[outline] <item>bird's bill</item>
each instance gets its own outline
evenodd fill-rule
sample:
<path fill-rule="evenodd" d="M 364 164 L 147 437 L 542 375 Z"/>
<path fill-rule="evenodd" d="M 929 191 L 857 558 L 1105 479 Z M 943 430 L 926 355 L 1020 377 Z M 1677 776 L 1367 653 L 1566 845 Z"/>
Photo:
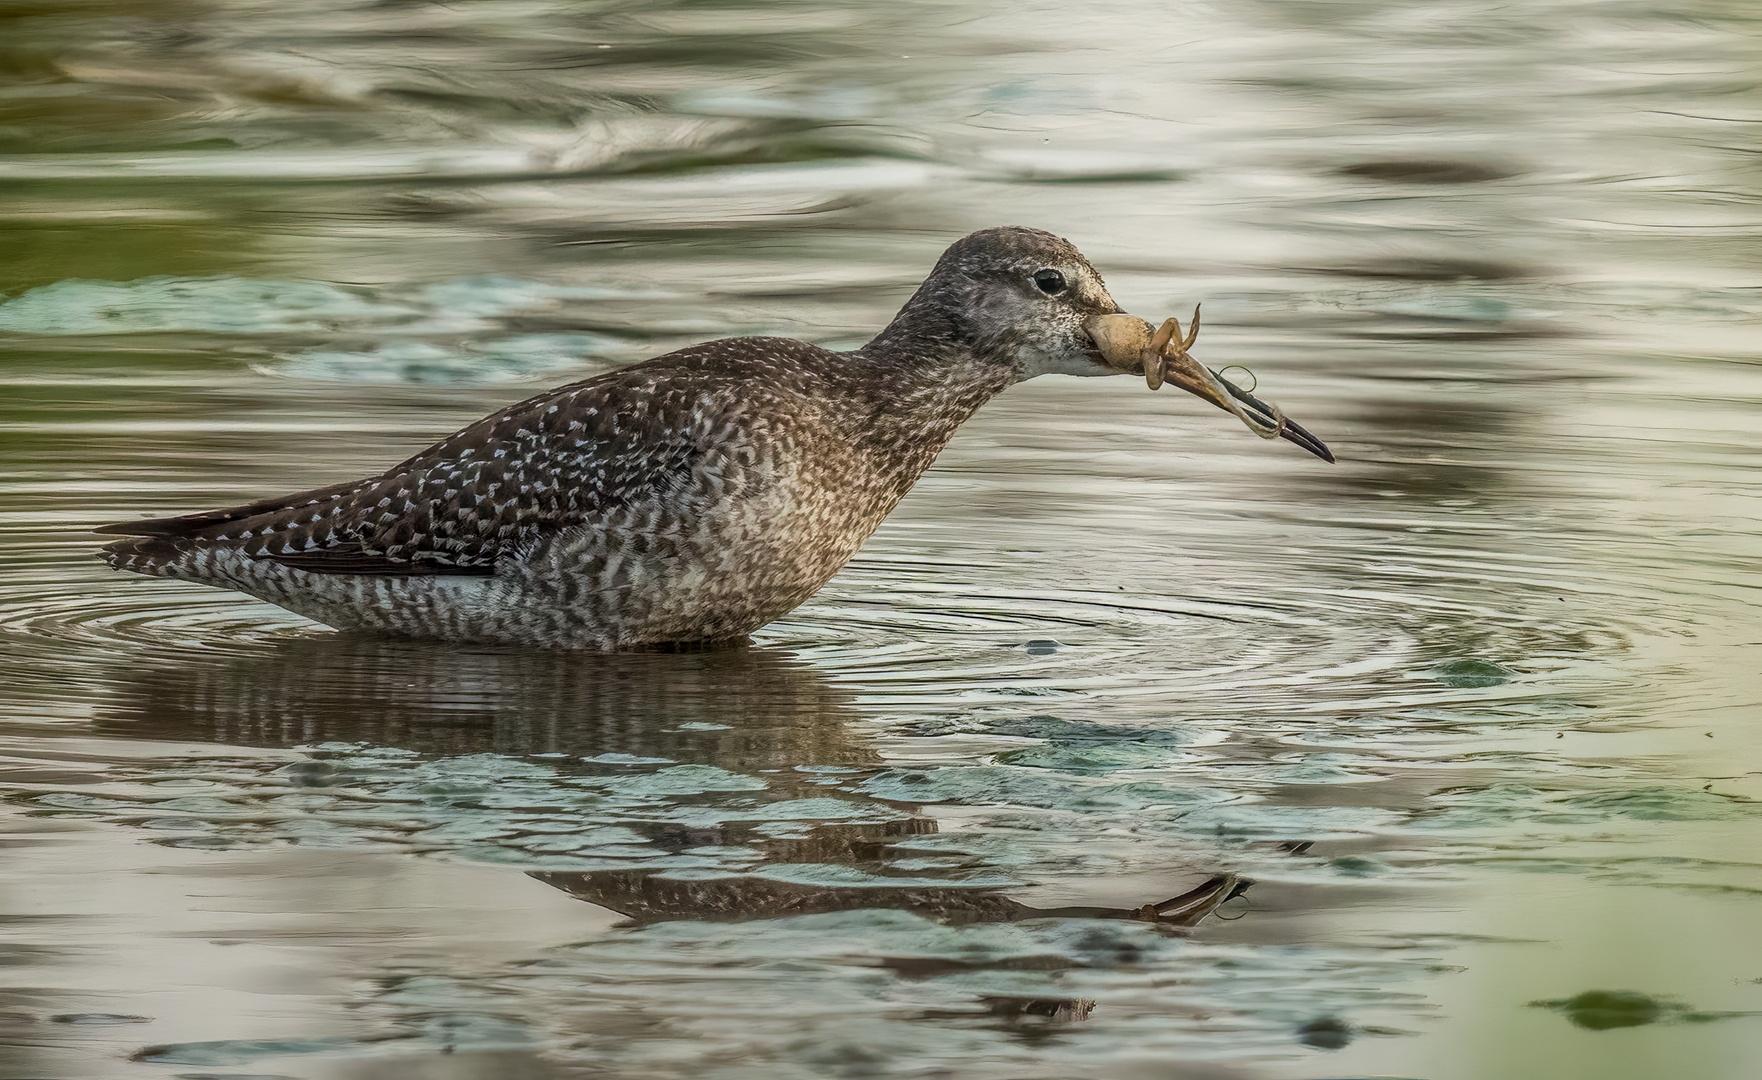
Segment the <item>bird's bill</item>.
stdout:
<path fill-rule="evenodd" d="M 1335 456 L 1320 439 L 1270 405 L 1184 354 L 1162 357 L 1164 381 L 1203 399 L 1241 419 L 1250 429 L 1263 438 L 1283 438 L 1325 461 L 1334 462 Z"/>
<path fill-rule="evenodd" d="M 1085 325 L 1102 363 L 1118 371 L 1145 376 L 1152 390 L 1168 382 L 1231 413 L 1262 438 L 1284 438 L 1323 460 L 1333 462 L 1336 458 L 1322 441 L 1274 407 L 1197 362 L 1187 351 L 1197 333 L 1197 309 L 1191 331 L 1183 340 L 1178 321 L 1169 320 L 1155 333 L 1143 319 L 1121 313 L 1092 317 Z"/>

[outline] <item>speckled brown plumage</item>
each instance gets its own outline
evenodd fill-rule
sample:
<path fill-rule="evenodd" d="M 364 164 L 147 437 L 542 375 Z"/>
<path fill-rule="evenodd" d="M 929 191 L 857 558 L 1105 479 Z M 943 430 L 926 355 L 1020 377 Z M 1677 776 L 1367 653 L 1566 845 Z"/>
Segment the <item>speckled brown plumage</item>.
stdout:
<path fill-rule="evenodd" d="M 605 649 L 738 640 L 801 603 L 842 567 L 935 458 L 960 424 L 999 390 L 1043 372 L 1106 375 L 1081 324 L 1085 317 L 1119 310 L 1092 267 L 1068 242 L 1035 229 L 1005 228 L 978 232 L 954 244 L 889 327 L 862 349 L 840 354 L 792 339 L 752 338 L 712 341 L 544 393 L 490 415 L 377 476 L 219 511 L 109 526 L 99 531 L 132 535 L 105 548 L 103 558 L 117 569 L 237 589 L 336 627 L 457 640 Z M 1065 282 L 1050 296 L 1043 276 L 1050 268 Z"/>

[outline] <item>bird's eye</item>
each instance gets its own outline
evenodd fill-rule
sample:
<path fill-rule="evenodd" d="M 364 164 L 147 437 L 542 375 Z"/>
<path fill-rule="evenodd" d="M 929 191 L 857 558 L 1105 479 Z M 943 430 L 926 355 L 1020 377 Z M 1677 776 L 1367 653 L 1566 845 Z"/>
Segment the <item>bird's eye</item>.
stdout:
<path fill-rule="evenodd" d="M 1063 291 L 1066 287 L 1066 278 L 1059 270 L 1047 268 L 1039 270 L 1034 274 L 1032 279 L 1037 287 L 1045 294 L 1054 295 Z"/>

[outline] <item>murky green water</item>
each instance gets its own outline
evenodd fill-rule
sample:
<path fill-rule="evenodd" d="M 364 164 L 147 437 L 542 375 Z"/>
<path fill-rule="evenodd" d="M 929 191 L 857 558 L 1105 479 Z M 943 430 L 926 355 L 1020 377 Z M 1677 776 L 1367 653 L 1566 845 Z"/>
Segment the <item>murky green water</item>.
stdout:
<path fill-rule="evenodd" d="M 902 4 L 56 2 L 8 5 L 0 106 L 0 511 L 0 829 L 0 1078 L 1120 1078 L 1742 1078 L 1762 1054 L 1762 699 L 1758 509 L 1762 20 L 1742 6 L 1527 3 Z M 573 656 L 349 640 L 233 594 L 113 575 L 91 560 L 93 523 L 208 507 L 365 474 L 527 391 L 709 337 L 764 331 L 850 347 L 883 323 L 950 239 L 1003 222 L 1044 226 L 1077 242 L 1130 310 L 1155 317 L 1205 302 L 1207 362 L 1239 365 L 1342 456 L 1333 468 L 1132 380 L 1037 379 L 987 407 L 843 576 L 747 650 L 688 656 Z M 1193 891 L 1187 916 L 1146 922 L 1135 909 Z"/>

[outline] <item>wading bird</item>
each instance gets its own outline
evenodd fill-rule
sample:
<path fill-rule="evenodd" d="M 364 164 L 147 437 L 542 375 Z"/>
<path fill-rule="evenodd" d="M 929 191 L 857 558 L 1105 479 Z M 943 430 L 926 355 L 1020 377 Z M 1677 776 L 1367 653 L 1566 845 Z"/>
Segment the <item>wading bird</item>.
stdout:
<path fill-rule="evenodd" d="M 842 567 L 930 465 L 960 425 L 999 391 L 1037 375 L 1141 374 L 1154 387 L 1168 381 L 1234 413 L 1265 437 L 1282 437 L 1331 462 L 1326 446 L 1282 414 L 1194 362 L 1173 319 L 1158 332 L 1122 312 L 1089 262 L 1068 241 L 1038 230 L 1008 226 L 976 232 L 953 244 L 889 325 L 864 347 L 840 354 L 797 340 L 757 337 L 707 342 L 558 388 L 502 409 L 375 476 L 215 511 L 109 525 L 96 531 L 127 535 L 100 555 L 116 569 L 234 589 L 337 628 L 447 640 L 603 650 L 734 643 L 801 604 Z"/>

